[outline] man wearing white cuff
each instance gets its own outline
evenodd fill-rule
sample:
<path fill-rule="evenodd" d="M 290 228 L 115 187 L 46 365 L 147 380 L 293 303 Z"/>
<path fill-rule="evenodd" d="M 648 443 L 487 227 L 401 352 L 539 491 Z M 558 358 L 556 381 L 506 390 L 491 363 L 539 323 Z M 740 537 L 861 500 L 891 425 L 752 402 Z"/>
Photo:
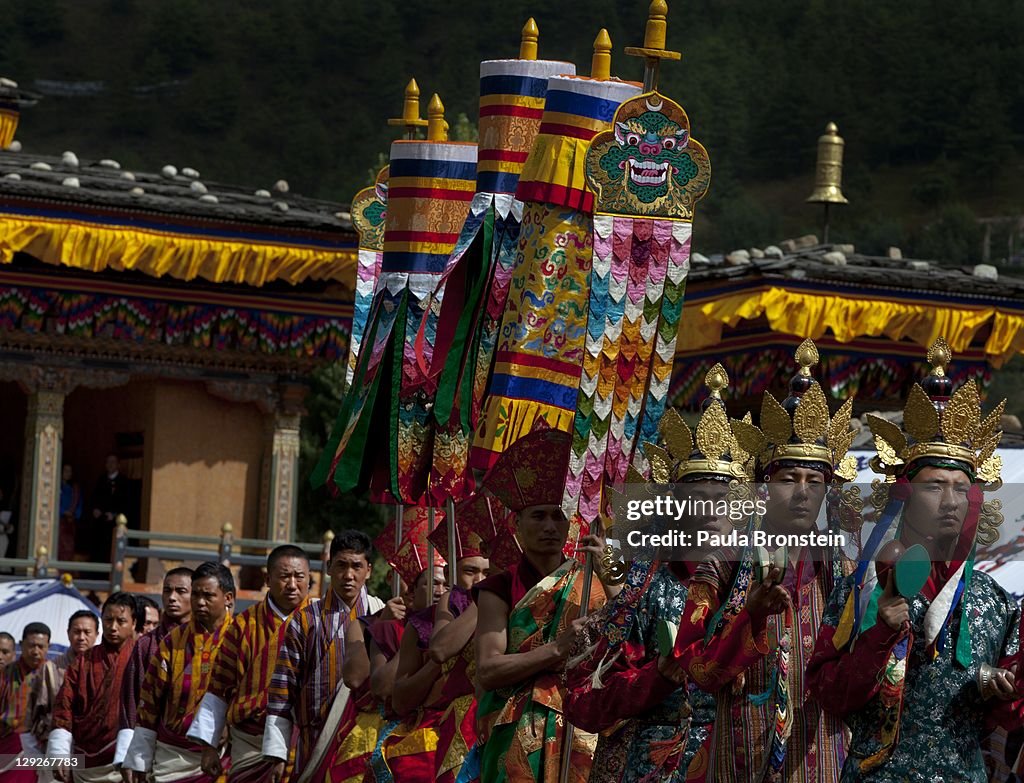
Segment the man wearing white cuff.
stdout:
<path fill-rule="evenodd" d="M 122 775 L 113 767 L 113 754 L 118 725 L 119 696 L 126 667 L 134 645 L 137 615 L 141 612 L 133 596 L 122 591 L 111 595 L 104 604 L 102 614 L 102 642 L 77 657 L 74 664 L 67 670 L 53 707 L 53 725 L 46 747 L 46 756 L 53 757 L 84 756 L 84 763 L 76 767 L 54 767 L 53 776 L 62 783 L 119 783 Z"/>
<path fill-rule="evenodd" d="M 207 562 L 199 566 L 193 574 L 191 598 L 192 618 L 188 624 L 178 627 L 160 643 L 157 654 L 149 664 L 143 684 L 136 727 L 123 764 L 127 783 L 144 783 L 150 770 L 158 783 L 207 783 L 213 779 L 202 770 L 201 746 L 186 736 L 199 705 L 209 685 L 214 660 L 230 621 L 235 592 L 234 581 L 230 571 L 219 563 Z"/>
<path fill-rule="evenodd" d="M 163 614 L 161 622 L 154 631 L 140 635 L 137 639 L 124 675 L 120 698 L 118 729 L 113 765 L 121 767 L 129 746 L 137 720 L 137 713 L 143 681 L 149 661 L 156 655 L 160 643 L 177 627 L 188 622 L 191 615 L 191 583 L 193 572 L 191 568 L 180 567 L 169 570 L 163 579 L 162 594 Z"/>
<path fill-rule="evenodd" d="M 311 601 L 295 612 L 285 625 L 268 695 L 267 716 L 263 740 L 263 755 L 276 761 L 270 780 L 275 783 L 283 778 L 290 747 L 295 747 L 295 769 L 291 779 L 299 783 L 323 779 L 314 777 L 340 720 L 341 709 L 333 709 L 342 681 L 346 630 L 351 621 L 383 608 L 383 602 L 367 593 L 365 583 L 370 574 L 373 557 L 372 542 L 364 532 L 344 529 L 332 541 L 329 566 L 330 588 L 319 601 Z M 293 727 L 297 729 L 298 742 L 293 743 Z"/>
<path fill-rule="evenodd" d="M 220 759 L 218 751 L 227 728 L 229 734 L 232 763 L 227 783 L 259 783 L 268 779 L 275 763 L 263 757 L 262 741 L 267 713 L 267 694 L 277 657 L 282 627 L 292 612 L 306 601 L 309 588 L 310 566 L 307 554 L 296 546 L 282 545 L 272 551 L 267 560 L 267 583 L 270 589 L 264 600 L 234 617 L 227 631 L 216 658 L 210 686 L 186 736 L 203 743 L 202 768 L 209 776 L 219 775 Z"/>

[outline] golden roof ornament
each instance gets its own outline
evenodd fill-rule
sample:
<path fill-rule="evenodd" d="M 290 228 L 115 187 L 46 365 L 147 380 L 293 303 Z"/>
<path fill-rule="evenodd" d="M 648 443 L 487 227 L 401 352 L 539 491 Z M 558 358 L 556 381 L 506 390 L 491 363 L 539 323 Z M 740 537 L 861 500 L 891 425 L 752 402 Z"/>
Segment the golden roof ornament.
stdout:
<path fill-rule="evenodd" d="M 904 475 L 913 462 L 927 458 L 956 461 L 967 465 L 984 485 L 1000 483 L 1001 459 L 993 454 L 1002 436 L 999 426 L 1006 400 L 1002 401 L 982 420 L 979 390 L 972 378 L 954 391 L 952 379 L 947 375 L 947 367 L 952 357 L 948 343 L 941 336 L 928 348 L 927 359 L 932 368 L 928 376 L 912 388 L 903 411 L 903 428 L 878 416 L 868 414 L 867 422 L 873 436 L 877 454 L 872 460 L 872 468 L 892 479 Z"/>
<path fill-rule="evenodd" d="M 818 140 L 817 161 L 815 173 L 815 189 L 807 199 L 807 203 L 828 203 L 845 204 L 849 202 L 841 192 L 843 157 L 845 143 L 838 133 L 838 129 L 835 123 L 829 122 L 826 127 L 825 132 Z"/>
<path fill-rule="evenodd" d="M 831 419 L 828 402 L 822 387 L 811 374 L 811 367 L 819 362 L 817 347 L 808 338 L 796 349 L 795 356 L 799 369 L 790 382 L 790 395 L 781 404 L 768 392 L 763 397 L 759 427 L 744 421 L 733 421 L 732 426 L 740 446 L 757 457 L 757 463 L 762 471 L 775 462 L 788 461 L 822 463 L 830 466 L 837 478 L 848 481 L 856 479 L 856 459 L 847 454 L 856 433 L 850 429 L 853 399 L 847 399 Z"/>
<path fill-rule="evenodd" d="M 838 134 L 838 129 L 835 123 L 829 121 L 824 133 L 818 140 L 817 160 L 815 172 L 815 186 L 813 192 L 807 199 L 807 203 L 818 203 L 824 206 L 823 242 L 828 244 L 829 226 L 829 207 L 833 204 L 847 204 L 848 201 L 841 191 L 844 141 Z"/>
<path fill-rule="evenodd" d="M 522 33 L 519 57 L 520 60 L 538 60 L 538 49 L 539 29 L 536 22 L 531 16 L 524 25 L 522 29 Z"/>
<path fill-rule="evenodd" d="M 644 93 L 655 91 L 658 85 L 658 75 L 661 60 L 679 61 L 682 53 L 666 50 L 668 3 L 664 0 L 652 0 L 649 7 L 649 14 L 645 29 L 644 43 L 642 47 L 625 47 L 625 53 L 630 56 L 641 57 L 645 62 L 643 89 Z"/>
<path fill-rule="evenodd" d="M 418 128 L 428 126 L 428 121 L 420 118 L 420 89 L 414 77 L 408 83 L 405 90 L 402 117 L 388 119 L 389 126 L 403 126 L 405 130 L 405 139 L 415 139 Z"/>
<path fill-rule="evenodd" d="M 608 30 L 602 27 L 594 41 L 591 69 L 591 79 L 604 81 L 611 79 L 611 61 L 612 43 Z"/>

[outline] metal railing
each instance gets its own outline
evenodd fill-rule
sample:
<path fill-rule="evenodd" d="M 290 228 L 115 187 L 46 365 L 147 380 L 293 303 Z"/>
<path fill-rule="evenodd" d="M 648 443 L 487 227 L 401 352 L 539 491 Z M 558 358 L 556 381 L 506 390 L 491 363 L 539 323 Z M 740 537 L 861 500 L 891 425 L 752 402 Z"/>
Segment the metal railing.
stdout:
<path fill-rule="evenodd" d="M 74 584 L 81 589 L 102 592 L 126 590 L 133 592 L 160 592 L 161 585 L 126 581 L 127 561 L 153 559 L 166 563 L 217 561 L 228 567 L 264 567 L 268 553 L 283 542 L 262 539 L 234 538 L 232 525 L 228 522 L 222 527 L 220 536 L 206 536 L 154 531 L 129 530 L 125 516 L 119 515 L 116 520 L 110 563 L 50 560 L 48 547 L 38 546 L 35 558 L 0 558 L 0 568 L 13 571 L 14 575 L 5 578 L 50 578 L 62 573 L 76 572 L 87 576 L 74 579 Z M 292 544 L 302 549 L 310 556 L 311 572 L 319 572 L 319 594 L 324 594 L 328 581 L 329 552 L 335 534 L 328 530 L 320 543 L 298 542 Z M 238 598 L 254 600 L 262 594 L 262 590 L 238 590 Z M 88 578 L 95 573 L 98 578 Z"/>

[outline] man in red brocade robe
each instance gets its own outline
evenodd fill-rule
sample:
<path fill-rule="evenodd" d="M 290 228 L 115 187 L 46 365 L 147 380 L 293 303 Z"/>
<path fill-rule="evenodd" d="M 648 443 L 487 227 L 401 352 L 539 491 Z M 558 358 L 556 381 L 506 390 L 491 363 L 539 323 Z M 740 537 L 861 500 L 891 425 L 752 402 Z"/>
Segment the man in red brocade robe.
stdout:
<path fill-rule="evenodd" d="M 505 451 L 483 481 L 485 488 L 517 515 L 517 536 L 524 552 L 516 569 L 489 577 L 475 586 L 478 610 L 476 645 L 478 683 L 485 692 L 478 705 L 478 726 L 482 730 L 481 779 L 491 783 L 557 779 L 565 750 L 566 726 L 562 710 L 564 692 L 560 674 L 579 629 L 584 570 L 576 560 L 567 561 L 563 553 L 570 526 L 561 508 L 571 435 L 557 430 L 538 430 L 522 438 Z M 573 781 L 587 781 L 596 739 L 577 730 L 571 746 Z M 590 594 L 590 609 L 597 609 L 606 600 L 605 586 L 594 577 Z M 597 542 L 587 537 L 586 546 L 596 548 Z"/>
<path fill-rule="evenodd" d="M 227 728 L 232 762 L 228 783 L 255 783 L 269 780 L 275 764 L 262 755 L 262 739 L 266 716 L 267 694 L 277 657 L 282 627 L 292 612 L 305 602 L 309 589 L 310 566 L 308 556 L 297 546 L 283 545 L 274 549 L 267 558 L 267 582 L 269 590 L 265 598 L 234 617 L 217 654 L 209 690 L 204 696 L 187 736 L 203 743 L 203 770 L 214 777 L 221 767 L 219 750 Z"/>
<path fill-rule="evenodd" d="M 435 756 L 440 737 L 439 726 L 442 717 L 453 700 L 448 678 L 454 673 L 458 682 L 450 682 L 457 692 L 473 693 L 473 684 L 467 679 L 465 665 L 454 670 L 455 661 L 446 668 L 427 654 L 442 602 L 447 617 L 451 618 L 451 592 L 439 596 L 441 601 L 409 616 L 401 643 L 392 698 L 393 709 L 402 720 L 383 745 L 383 754 L 395 783 L 412 783 L 433 779 L 437 764 Z M 456 566 L 458 596 L 468 598 L 470 588 L 485 577 L 488 566 L 487 560 L 468 541 L 458 555 Z M 446 526 L 440 525 L 431 538 L 438 550 L 447 553 Z M 466 635 L 460 650 L 464 648 L 469 639 Z M 460 607 L 457 597 L 455 607 Z"/>
<path fill-rule="evenodd" d="M 104 604 L 102 612 L 102 641 L 78 657 L 73 665 L 67 670 L 53 709 L 53 727 L 47 744 L 46 755 L 52 757 L 84 756 L 84 762 L 74 768 L 57 766 L 53 770 L 54 776 L 62 783 L 83 783 L 121 783 L 121 774 L 113 765 L 114 750 L 118 726 L 119 697 L 123 678 L 135 640 L 135 628 L 140 608 L 131 594 L 118 592 L 111 595 Z"/>

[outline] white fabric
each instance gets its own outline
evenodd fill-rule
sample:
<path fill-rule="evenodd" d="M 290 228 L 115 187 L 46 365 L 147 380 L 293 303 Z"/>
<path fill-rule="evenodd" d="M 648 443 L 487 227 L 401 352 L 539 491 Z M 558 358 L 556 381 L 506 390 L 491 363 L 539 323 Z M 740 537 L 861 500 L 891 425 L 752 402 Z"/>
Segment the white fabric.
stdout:
<path fill-rule="evenodd" d="M 212 747 L 218 747 L 223 734 L 226 722 L 227 703 L 219 697 L 207 691 L 203 697 L 186 736 L 189 738 L 198 740 Z"/>
<path fill-rule="evenodd" d="M 561 61 L 507 59 L 505 60 L 488 60 L 480 63 L 480 75 L 481 79 L 492 76 L 515 76 L 533 78 L 547 78 L 553 75 L 573 75 L 577 72 L 575 64 Z"/>
<path fill-rule="evenodd" d="M 178 748 L 159 742 L 155 747 L 152 778 L 155 783 L 165 783 L 195 776 L 201 773 L 201 753 Z"/>
<path fill-rule="evenodd" d="M 291 743 L 292 721 L 286 718 L 275 715 L 268 715 L 266 720 L 262 746 L 263 755 L 283 761 L 287 760 Z"/>
<path fill-rule="evenodd" d="M 146 773 L 152 768 L 157 745 L 157 735 L 154 730 L 136 727 L 129 747 L 122 763 L 125 768 Z"/>
<path fill-rule="evenodd" d="M 115 753 L 113 763 L 116 766 L 121 766 L 123 763 L 132 740 L 134 732 L 134 729 L 122 729 L 118 731 L 116 738 Z"/>
<path fill-rule="evenodd" d="M 74 783 L 121 783 L 122 779 L 120 771 L 111 764 L 90 768 L 77 768 L 73 769 L 73 777 Z"/>
<path fill-rule="evenodd" d="M 53 728 L 49 734 L 46 751 L 46 755 L 52 757 L 68 757 L 72 755 L 73 738 L 71 733 L 65 729 L 59 728 Z"/>
<path fill-rule="evenodd" d="M 947 617 L 960 581 L 967 563 L 962 563 L 954 575 L 943 585 L 935 599 L 931 603 L 926 611 L 923 624 L 925 634 L 924 638 L 926 646 L 931 645 L 937 638 Z"/>
<path fill-rule="evenodd" d="M 232 772 L 240 772 L 265 762 L 262 746 L 262 736 L 250 734 L 233 726 L 229 730 L 230 736 Z"/>

